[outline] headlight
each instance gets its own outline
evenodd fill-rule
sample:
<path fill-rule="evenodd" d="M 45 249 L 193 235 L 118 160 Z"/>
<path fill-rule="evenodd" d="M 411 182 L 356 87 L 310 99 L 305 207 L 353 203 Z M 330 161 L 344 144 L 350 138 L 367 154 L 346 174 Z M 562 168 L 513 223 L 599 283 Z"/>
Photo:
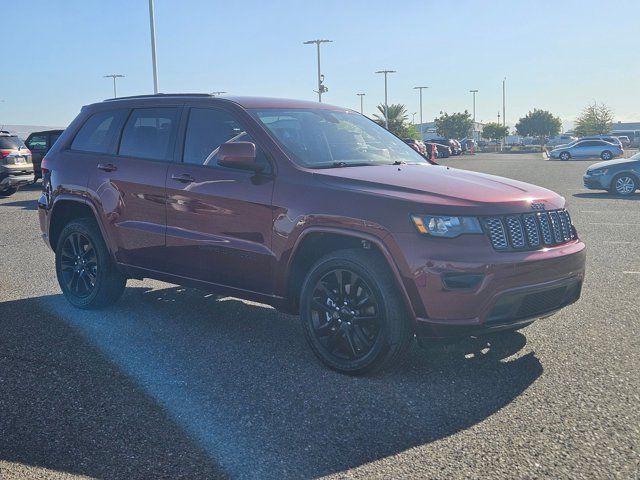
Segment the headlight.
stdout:
<path fill-rule="evenodd" d="M 587 173 L 592 176 L 596 176 L 603 175 L 607 174 L 608 170 L 609 169 L 606 168 L 602 169 L 597 169 L 589 171 Z"/>
<path fill-rule="evenodd" d="M 444 216 L 422 215 L 412 215 L 411 218 L 419 233 L 436 237 L 453 238 L 463 234 L 477 234 L 482 233 L 482 229 L 479 220 L 475 217 Z"/>

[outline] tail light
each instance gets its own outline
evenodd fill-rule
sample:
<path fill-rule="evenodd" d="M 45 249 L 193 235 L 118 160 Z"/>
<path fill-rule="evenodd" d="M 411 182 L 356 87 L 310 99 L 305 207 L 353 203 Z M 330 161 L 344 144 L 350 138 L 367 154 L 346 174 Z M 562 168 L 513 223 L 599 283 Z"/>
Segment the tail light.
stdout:
<path fill-rule="evenodd" d="M 12 150 L 6 150 L 2 149 L 1 151 L 0 149 L 0 159 L 3 159 L 10 155 L 12 152 Z"/>

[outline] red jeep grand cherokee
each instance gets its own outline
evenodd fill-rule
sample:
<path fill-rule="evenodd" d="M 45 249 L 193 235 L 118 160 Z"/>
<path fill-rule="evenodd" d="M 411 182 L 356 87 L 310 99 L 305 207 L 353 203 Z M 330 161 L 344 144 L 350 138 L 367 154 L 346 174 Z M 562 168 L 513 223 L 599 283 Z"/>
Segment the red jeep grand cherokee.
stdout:
<path fill-rule="evenodd" d="M 65 297 L 78 308 L 99 308 L 115 302 L 123 292 L 127 278 L 153 278 L 270 304 L 281 310 L 300 314 L 309 345 L 322 362 L 338 371 L 357 374 L 399 362 L 415 336 L 431 339 L 477 335 L 490 331 L 518 329 L 579 299 L 585 266 L 585 246 L 578 238 L 562 197 L 546 189 L 516 181 L 431 164 L 401 140 L 355 111 L 311 102 L 256 98 L 215 98 L 208 95 L 169 94 L 116 99 L 85 107 L 43 160 L 44 192 L 38 203 L 43 237 L 55 252 L 57 277 Z"/>

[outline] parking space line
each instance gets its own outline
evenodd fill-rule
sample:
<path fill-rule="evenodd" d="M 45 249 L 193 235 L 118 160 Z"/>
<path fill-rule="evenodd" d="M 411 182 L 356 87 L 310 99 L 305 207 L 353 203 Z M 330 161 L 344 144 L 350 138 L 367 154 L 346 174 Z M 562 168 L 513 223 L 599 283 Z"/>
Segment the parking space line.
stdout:
<path fill-rule="evenodd" d="M 629 274 L 640 275 L 640 271 L 623 271 L 624 274 Z"/>
<path fill-rule="evenodd" d="M 600 222 L 594 222 L 592 223 L 586 223 L 589 225 L 602 225 L 621 226 L 640 226 L 640 223 L 620 223 Z"/>
<path fill-rule="evenodd" d="M 604 241 L 601 243 L 606 244 L 635 244 L 639 242 L 625 241 Z"/>

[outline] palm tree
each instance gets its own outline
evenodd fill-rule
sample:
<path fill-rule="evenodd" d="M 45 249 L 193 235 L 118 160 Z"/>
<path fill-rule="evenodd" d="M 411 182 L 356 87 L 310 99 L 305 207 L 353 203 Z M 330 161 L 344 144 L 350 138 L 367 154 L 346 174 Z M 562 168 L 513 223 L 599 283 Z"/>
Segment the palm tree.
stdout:
<path fill-rule="evenodd" d="M 408 136 L 409 126 L 407 108 L 402 104 L 392 104 L 388 106 L 388 130 L 400 137 L 404 137 Z M 377 106 L 379 114 L 374 114 L 374 121 L 380 125 L 385 127 L 385 109 L 383 103 Z"/>

